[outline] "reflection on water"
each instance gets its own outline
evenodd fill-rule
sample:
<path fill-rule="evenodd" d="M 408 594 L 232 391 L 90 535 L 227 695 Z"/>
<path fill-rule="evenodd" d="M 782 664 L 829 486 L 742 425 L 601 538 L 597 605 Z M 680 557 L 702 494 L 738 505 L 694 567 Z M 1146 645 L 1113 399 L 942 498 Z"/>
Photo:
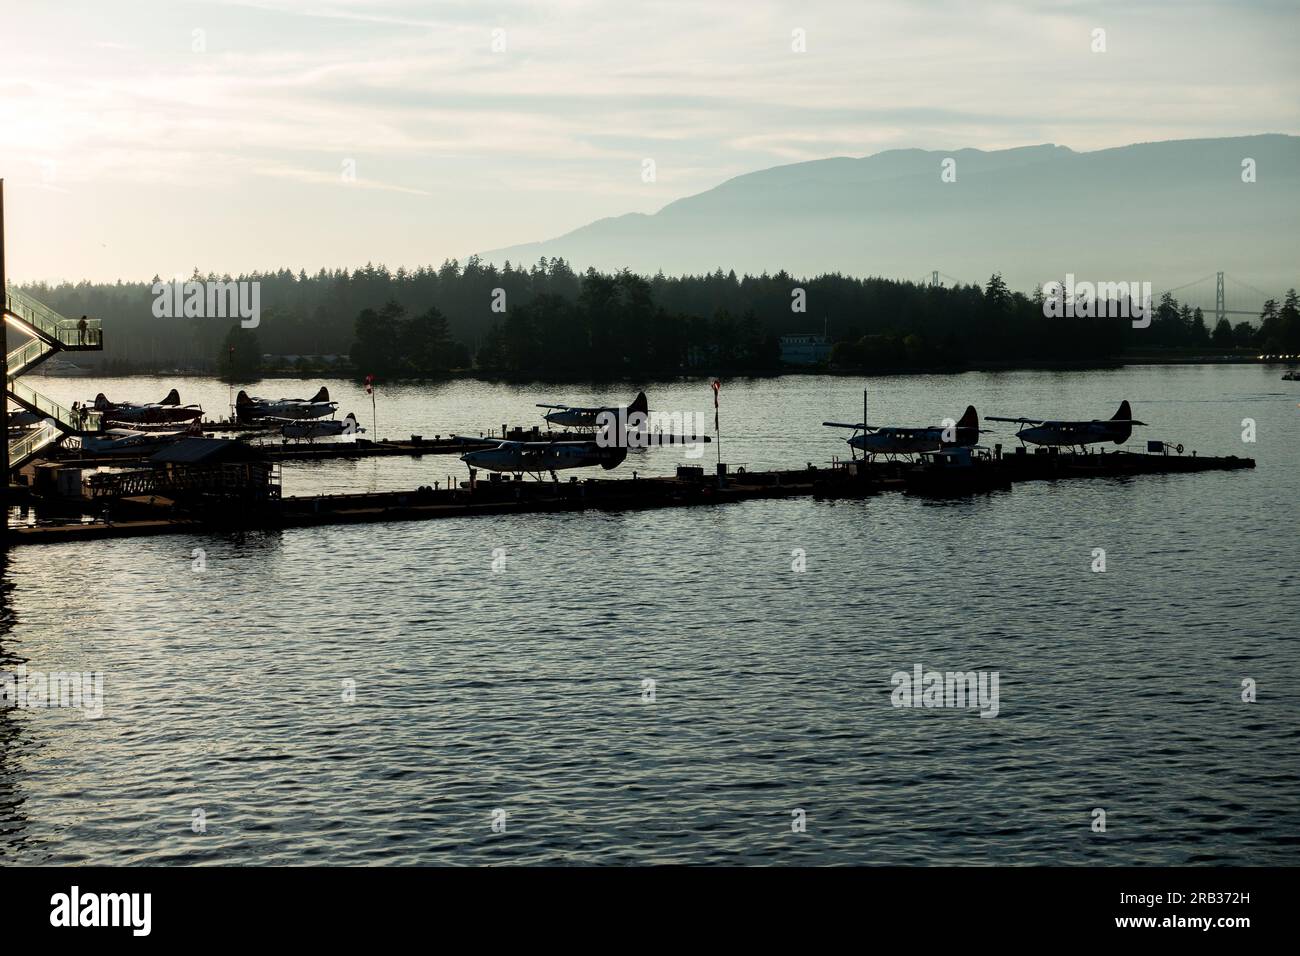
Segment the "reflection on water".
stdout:
<path fill-rule="evenodd" d="M 891 494 L 864 501 L 777 500 L 665 512 L 535 515 L 15 548 L 2 571 L 0 652 L 33 668 L 105 673 L 104 718 L 58 708 L 0 712 L 0 859 L 28 862 L 168 863 L 725 862 L 858 863 L 1290 863 L 1300 827 L 1299 703 L 1290 638 L 1300 606 L 1292 527 L 1300 464 L 1296 398 L 1257 367 L 887 378 L 872 384 L 872 420 L 925 425 L 974 402 L 987 413 L 1093 417 L 1128 397 L 1155 437 L 1259 459 L 1257 471 L 1018 485 L 1008 493 L 937 502 Z M 723 384 L 724 460 L 756 467 L 831 458 L 840 438 L 815 424 L 861 408 L 860 380 L 805 377 Z M 379 408 L 404 430 L 435 434 L 433 423 L 523 421 L 532 401 L 599 403 L 622 393 L 456 384 L 391 390 Z M 914 667 L 999 672 L 1000 714 L 892 708 L 890 675 Z M 428 459 L 307 465 L 286 476 L 301 492 L 426 484 L 448 461 Z M 653 404 L 708 408 L 708 388 L 683 381 L 648 390 Z M 671 471 L 677 453 L 668 451 L 639 471 Z M 1258 444 L 1240 443 L 1244 417 L 1258 421 Z M 113 385 L 113 393 L 149 397 L 157 387 Z M 300 384 L 259 385 L 259 393 L 298 394 Z M 1107 573 L 1091 573 L 1092 550 L 1106 548 Z M 1092 833 L 1092 810 L 1107 809 L 1107 833 Z M 807 833 L 791 832 L 792 808 L 807 812 Z M 1258 703 L 1241 702 L 1242 680 L 1258 683 Z M 197 382 L 182 397 L 208 402 Z"/>
<path fill-rule="evenodd" d="M 26 859 L 29 848 L 26 833 L 26 820 L 23 814 L 22 764 L 31 742 L 25 738 L 20 723 L 14 719 L 12 710 L 0 701 L 0 860 Z M 25 662 L 14 646 L 10 636 L 15 622 L 11 599 L 14 584 L 9 573 L 9 558 L 6 550 L 0 547 L 0 674 L 11 672 Z"/>

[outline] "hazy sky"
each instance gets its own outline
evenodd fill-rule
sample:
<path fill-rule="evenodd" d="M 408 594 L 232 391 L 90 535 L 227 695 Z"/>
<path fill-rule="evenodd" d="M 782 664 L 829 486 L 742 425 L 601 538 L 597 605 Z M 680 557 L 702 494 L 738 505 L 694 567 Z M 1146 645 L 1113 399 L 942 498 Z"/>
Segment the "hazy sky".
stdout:
<path fill-rule="evenodd" d="M 261 268 L 421 264 L 560 234 L 602 216 L 651 211 L 743 172 L 793 161 L 901 148 L 993 148 L 1052 141 L 1082 150 L 1159 139 L 1298 131 L 1300 115 L 1295 48 L 1300 5 L 1286 2 L 973 2 L 933 0 L 802 2 L 406 2 L 402 0 L 165 0 L 0 0 L 0 173 L 5 179 L 11 279 L 128 278 Z M 1106 53 L 1092 53 L 1093 29 L 1105 28 Z M 656 182 L 641 181 L 645 158 L 656 161 Z M 806 31 L 806 53 L 791 50 L 795 29 Z"/>

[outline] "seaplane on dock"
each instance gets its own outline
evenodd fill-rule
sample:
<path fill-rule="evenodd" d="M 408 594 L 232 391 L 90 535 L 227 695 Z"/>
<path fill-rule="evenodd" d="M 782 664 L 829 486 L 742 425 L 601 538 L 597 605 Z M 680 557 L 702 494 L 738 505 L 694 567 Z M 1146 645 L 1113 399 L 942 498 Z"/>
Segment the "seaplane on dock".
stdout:
<path fill-rule="evenodd" d="M 354 413 L 350 412 L 342 419 L 291 419 L 269 418 L 264 421 L 280 425 L 283 437 L 291 439 L 313 441 L 318 438 L 365 433 L 366 429 L 360 426 Z"/>
<path fill-rule="evenodd" d="M 129 402 L 110 402 L 103 393 L 97 394 L 91 407 L 100 414 L 105 425 L 117 424 L 131 428 L 139 428 L 143 426 L 188 424 L 198 422 L 203 416 L 202 406 L 196 404 L 182 405 L 177 388 L 173 388 L 161 402 L 141 404 Z"/>
<path fill-rule="evenodd" d="M 635 414 L 648 416 L 648 400 L 643 390 L 628 406 L 594 407 L 584 407 L 559 404 L 546 404 L 538 403 L 536 407 L 551 410 L 542 416 L 548 424 L 568 429 L 595 430 L 602 422 L 602 415 L 607 413 L 627 421 Z"/>
<path fill-rule="evenodd" d="M 984 416 L 986 421 L 1005 422 L 1025 426 L 1015 433 L 1022 443 L 1057 448 L 1074 448 L 1085 454 L 1087 444 L 1112 442 L 1117 445 L 1123 445 L 1130 437 L 1134 426 L 1146 427 L 1147 423 L 1132 418 L 1130 402 L 1123 400 L 1113 418 L 1105 420 L 1047 420 L 1018 417 Z"/>
<path fill-rule="evenodd" d="M 854 433 L 846 441 L 853 452 L 862 451 L 867 458 L 882 455 L 892 461 L 900 455 L 913 455 L 938 452 L 947 447 L 970 447 L 977 444 L 982 430 L 978 426 L 979 418 L 974 406 L 968 406 L 961 418 L 946 424 L 916 427 L 896 426 L 872 426 L 866 423 L 823 422 L 823 426 L 852 429 Z"/>
<path fill-rule="evenodd" d="M 541 481 L 548 472 L 553 481 L 558 480 L 556 472 L 565 469 L 599 466 L 607 471 L 615 468 L 625 460 L 628 450 L 625 443 L 605 444 L 595 441 L 534 441 L 492 440 L 496 443 L 490 448 L 469 451 L 459 458 L 472 470 L 479 469 L 493 472 L 510 473 L 520 477 L 528 473 Z M 483 439 L 455 436 L 458 440 L 468 443 L 481 444 Z"/>
<path fill-rule="evenodd" d="M 98 433 L 89 433 L 79 436 L 81 452 L 87 458 L 111 457 L 116 456 L 141 457 L 150 455 L 184 438 L 203 434 L 197 425 L 181 429 L 169 429 L 146 430 L 123 428 L 110 428 Z"/>
<path fill-rule="evenodd" d="M 246 424 L 278 420 L 282 422 L 318 419 L 334 416 L 339 404 L 330 400 L 327 388 L 322 386 L 315 395 L 307 399 L 291 398 L 267 399 L 248 395 L 246 391 L 240 390 L 236 397 L 235 416 L 237 421 Z"/>

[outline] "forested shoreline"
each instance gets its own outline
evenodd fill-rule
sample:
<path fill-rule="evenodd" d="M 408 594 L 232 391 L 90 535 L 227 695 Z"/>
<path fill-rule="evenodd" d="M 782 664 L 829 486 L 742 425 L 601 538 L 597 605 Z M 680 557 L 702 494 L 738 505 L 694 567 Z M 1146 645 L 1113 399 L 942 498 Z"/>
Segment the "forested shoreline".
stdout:
<path fill-rule="evenodd" d="M 85 355 L 85 363 L 107 374 L 180 368 L 250 376 L 266 367 L 400 378 L 435 377 L 456 371 L 489 377 L 612 378 L 723 372 L 761 374 L 782 371 L 780 336 L 797 333 L 825 334 L 834 347 L 828 368 L 953 370 L 984 366 L 1114 363 L 1131 351 L 1176 350 L 1300 352 L 1300 312 L 1295 291 L 1267 305 L 1258 323 L 1209 325 L 1204 315 L 1166 294 L 1154 307 L 1150 328 L 1135 329 L 1127 318 L 1046 318 L 1040 295 L 1011 291 L 996 273 L 984 286 L 933 286 L 904 281 L 830 274 L 804 279 L 782 273 L 737 276 L 734 272 L 675 277 L 574 271 L 562 259 L 542 260 L 530 268 L 493 266 L 474 259 L 395 273 L 381 266 L 307 274 L 286 269 L 231 277 L 195 273 L 192 282 L 260 282 L 261 316 L 255 328 L 241 328 L 235 319 L 154 317 L 154 280 L 147 282 L 33 284 L 19 287 L 64 315 L 99 317 L 105 328 L 105 352 Z"/>

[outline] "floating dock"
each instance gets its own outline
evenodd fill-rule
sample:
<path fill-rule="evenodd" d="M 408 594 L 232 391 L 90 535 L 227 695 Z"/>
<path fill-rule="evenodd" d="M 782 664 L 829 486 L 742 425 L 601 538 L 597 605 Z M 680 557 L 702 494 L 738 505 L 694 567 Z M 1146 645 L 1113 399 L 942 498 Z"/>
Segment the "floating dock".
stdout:
<path fill-rule="evenodd" d="M 414 434 L 408 439 L 372 440 L 358 437 L 350 440 L 332 441 L 285 440 L 249 442 L 270 461 L 280 462 L 337 460 L 379 457 L 421 457 L 425 455 L 461 455 L 471 451 L 493 448 L 501 438 L 467 436 L 426 438 Z M 127 454 L 83 456 L 76 450 L 69 450 L 66 456 L 56 459 L 65 465 L 84 468 L 139 465 L 148 458 Z M 596 435 L 516 429 L 507 432 L 508 440 L 537 442 L 596 441 Z M 656 435 L 652 439 L 660 445 L 687 445 L 712 441 L 706 436 Z M 205 423 L 204 434 L 229 435 L 242 430 L 256 436 L 266 432 L 250 431 L 243 426 L 212 429 Z"/>
<path fill-rule="evenodd" d="M 391 440 L 373 441 L 365 439 L 342 441 L 250 443 L 250 447 L 255 449 L 269 460 L 279 462 L 310 461 L 396 456 L 419 457 L 428 454 L 463 454 L 470 451 L 493 447 L 498 440 L 424 439 L 418 435 L 408 440 Z M 64 465 L 83 468 L 139 465 L 148 458 L 125 454 L 94 456 L 82 456 L 73 450 L 67 457 L 57 459 Z"/>
<path fill-rule="evenodd" d="M 893 489 L 925 494 L 962 494 L 1008 486 L 1018 481 L 1130 476 L 1254 468 L 1254 459 L 1118 452 L 1103 454 L 1010 454 L 983 459 L 972 467 L 935 469 L 906 463 L 841 462 L 831 467 L 705 475 L 703 468 L 680 468 L 677 477 L 560 480 L 477 480 L 452 488 L 423 487 L 414 491 L 271 498 L 256 502 L 229 502 L 210 497 L 183 506 L 161 494 L 118 498 L 109 503 L 110 517 L 89 521 L 70 512 L 65 520 L 8 529 L 8 543 L 53 543 L 176 533 L 198 533 L 236 529 L 255 530 L 488 515 L 591 510 L 635 510 L 710 505 L 769 498 L 812 497 L 837 498 L 865 497 Z M 65 512 L 76 505 L 62 502 Z"/>

